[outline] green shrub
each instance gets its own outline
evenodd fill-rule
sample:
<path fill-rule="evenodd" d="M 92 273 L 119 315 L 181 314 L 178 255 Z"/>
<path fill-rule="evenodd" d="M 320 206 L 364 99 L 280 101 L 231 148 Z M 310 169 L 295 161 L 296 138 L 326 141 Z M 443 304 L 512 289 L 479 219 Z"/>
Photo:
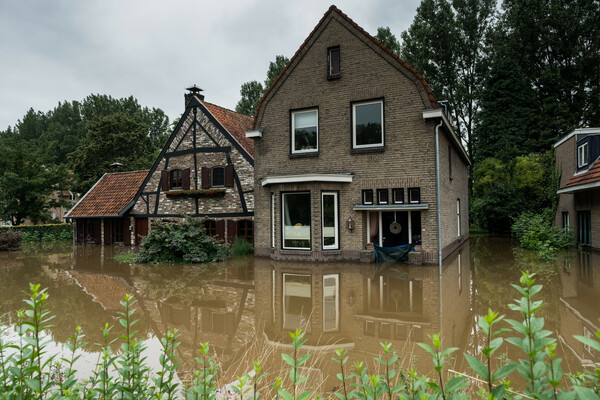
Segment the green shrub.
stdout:
<path fill-rule="evenodd" d="M 222 261 L 226 260 L 230 254 L 228 246 L 222 244 L 213 237 L 207 235 L 203 224 L 204 219 L 189 218 L 182 222 L 162 222 L 154 225 L 149 233 L 142 241 L 142 248 L 136 261 L 143 263 L 198 263 Z"/>
<path fill-rule="evenodd" d="M 1 227 L 0 232 L 10 231 L 13 232 L 20 232 L 22 235 L 22 243 L 35 242 L 50 242 L 68 240 L 73 240 L 73 228 L 71 224 L 65 223 L 62 224 L 30 225 L 22 225 L 11 227 Z"/>
<path fill-rule="evenodd" d="M 252 244 L 243 238 L 239 237 L 237 237 L 234 241 L 231 248 L 232 254 L 235 256 L 249 255 L 254 253 L 254 248 Z"/>
<path fill-rule="evenodd" d="M 49 293 L 38 285 L 31 285 L 26 310 L 18 311 L 14 323 L 17 336 L 12 343 L 3 334 L 10 326 L 0 329 L 0 398 L 13 399 L 184 399 L 199 399 L 214 400 L 223 389 L 232 389 L 238 399 L 257 399 L 267 397 L 279 400 L 305 400 L 316 397 L 311 387 L 320 382 L 309 382 L 303 365 L 312 357 L 301 348 L 307 342 L 302 331 L 289 332 L 292 342 L 291 353 L 282 353 L 281 357 L 289 371 L 289 379 L 273 376 L 270 395 L 260 361 L 254 361 L 253 372 L 241 375 L 231 388 L 217 388 L 219 366 L 210 352 L 209 343 L 199 343 L 198 356 L 195 360 L 199 369 L 193 372 L 193 382 L 183 386 L 175 376 L 180 365 L 177 348 L 179 344 L 177 330 L 169 331 L 161 341 L 163 347 L 159 359 L 160 367 L 155 370 L 149 368 L 150 363 L 143 354 L 145 346 L 135 329 L 136 300 L 129 294 L 122 299 L 118 322 L 125 330 L 120 348 L 116 348 L 109 323 L 102 328 L 104 342 L 98 345 L 101 354 L 91 376 L 86 379 L 78 379 L 74 366 L 85 345 L 83 331 L 78 326 L 65 345 L 68 353 L 61 356 L 48 354 L 49 337 L 43 334 L 53 317 L 47 307 Z M 509 319 L 489 309 L 488 314 L 477 319 L 483 340 L 479 354 L 464 354 L 473 375 L 449 370 L 457 348 L 443 348 L 440 334 L 430 335 L 430 344 L 418 343 L 432 358 L 435 374 L 430 377 L 421 375 L 412 367 L 401 369 L 398 355 L 389 342 L 380 343 L 381 353 L 374 357 L 375 369 L 368 371 L 368 363 L 359 361 L 348 367 L 348 350 L 336 349 L 333 360 L 340 368 L 337 374 L 340 384 L 331 399 L 348 400 L 431 399 L 440 400 L 477 398 L 484 399 L 600 399 L 600 362 L 596 362 L 593 368 L 568 376 L 569 386 L 565 384 L 560 359 L 556 354 L 557 341 L 545 327 L 545 320 L 537 315 L 544 301 L 536 300 L 543 286 L 535 283 L 534 274 L 523 272 L 519 285 L 512 285 L 520 294 L 509 307 L 519 319 Z M 600 353 L 600 330 L 594 337 L 574 336 L 583 344 Z M 505 342 L 522 352 L 522 358 L 514 361 L 496 355 L 504 351 Z M 526 387 L 518 389 L 511 386 L 517 375 Z M 513 335 L 504 339 L 504 332 Z M 56 379 L 57 369 L 62 379 Z"/>
<path fill-rule="evenodd" d="M 519 240 L 521 247 L 537 251 L 542 258 L 546 259 L 552 259 L 555 251 L 571 247 L 573 243 L 573 233 L 571 229 L 561 229 L 552 225 L 550 211 L 547 210 L 542 213 L 535 214 L 530 212 L 521 213 L 515 220 L 511 228 L 513 236 Z"/>
<path fill-rule="evenodd" d="M 22 233 L 19 231 L 2 230 L 4 231 L 0 231 L 0 251 L 8 251 L 17 250 L 21 248 Z"/>

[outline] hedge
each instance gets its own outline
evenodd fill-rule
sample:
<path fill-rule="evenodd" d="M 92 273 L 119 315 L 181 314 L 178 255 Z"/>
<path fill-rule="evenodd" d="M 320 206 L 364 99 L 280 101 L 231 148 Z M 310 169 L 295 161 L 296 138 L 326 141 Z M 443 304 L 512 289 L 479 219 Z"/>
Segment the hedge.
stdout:
<path fill-rule="evenodd" d="M 73 228 L 71 224 L 65 223 L 61 224 L 31 225 L 23 225 L 11 227 L 0 227 L 0 233 L 5 232 L 22 232 L 22 242 L 45 242 L 67 240 L 72 240 L 73 236 Z"/>

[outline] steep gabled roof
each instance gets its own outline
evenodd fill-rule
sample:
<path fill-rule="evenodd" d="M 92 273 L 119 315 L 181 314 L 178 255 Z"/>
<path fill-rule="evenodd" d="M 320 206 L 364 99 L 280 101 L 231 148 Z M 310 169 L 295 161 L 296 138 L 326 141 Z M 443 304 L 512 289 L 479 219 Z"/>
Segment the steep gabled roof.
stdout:
<path fill-rule="evenodd" d="M 587 171 L 579 174 L 574 175 L 565 185 L 563 189 L 570 188 L 577 190 L 579 186 L 589 185 L 595 183 L 600 183 L 600 158 L 598 158 L 590 167 Z"/>
<path fill-rule="evenodd" d="M 132 204 L 130 204 L 148 173 L 146 169 L 145 171 L 122 172 L 116 173 L 106 173 L 100 179 L 65 216 L 71 218 L 96 217 L 118 217 L 123 215 Z"/>
<path fill-rule="evenodd" d="M 209 111 L 252 157 L 254 157 L 254 141 L 246 137 L 245 132 L 251 128 L 254 120 L 250 117 L 222 107 L 203 101 L 203 103 Z"/>
<path fill-rule="evenodd" d="M 290 60 L 290 61 L 263 95 L 256 110 L 252 127 L 254 129 L 259 112 L 264 101 L 282 78 L 286 72 L 299 56 L 326 20 L 331 13 L 336 13 L 346 21 L 369 40 L 384 51 L 405 68 L 422 84 L 427 96 L 431 102 L 434 109 L 440 107 L 424 78 L 412 67 L 377 40 L 334 5 L 332 5 L 324 15 Z"/>

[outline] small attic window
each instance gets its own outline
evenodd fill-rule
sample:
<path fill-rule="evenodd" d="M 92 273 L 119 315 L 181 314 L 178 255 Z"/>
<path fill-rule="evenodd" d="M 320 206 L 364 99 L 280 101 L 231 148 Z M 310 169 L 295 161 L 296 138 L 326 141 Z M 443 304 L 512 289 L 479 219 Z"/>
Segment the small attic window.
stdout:
<path fill-rule="evenodd" d="M 328 48 L 328 66 L 327 75 L 328 79 L 336 79 L 340 77 L 340 47 L 338 46 Z"/>

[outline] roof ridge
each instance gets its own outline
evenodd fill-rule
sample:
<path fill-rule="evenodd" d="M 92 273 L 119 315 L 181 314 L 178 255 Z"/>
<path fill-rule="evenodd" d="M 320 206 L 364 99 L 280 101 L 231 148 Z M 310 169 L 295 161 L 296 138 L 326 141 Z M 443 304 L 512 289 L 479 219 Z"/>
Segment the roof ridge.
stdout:
<path fill-rule="evenodd" d="M 126 174 L 133 173 L 149 172 L 149 169 L 145 169 L 147 170 L 139 170 L 129 171 L 125 171 L 109 172 L 105 174 L 107 175 Z"/>
<path fill-rule="evenodd" d="M 422 83 L 429 99 L 434 107 L 435 108 L 440 108 L 439 104 L 435 98 L 431 89 L 421 74 L 420 74 L 411 66 L 405 61 L 395 54 L 379 41 L 367 32 L 360 26 L 338 8 L 332 4 L 319 21 L 294 54 L 290 60 L 262 96 L 257 107 L 253 118 L 252 129 L 256 129 L 256 119 L 264 100 L 279 81 L 281 78 L 322 24 L 329 14 L 335 12 L 349 23 L 356 29 L 363 34 L 369 39 L 406 68 Z"/>

